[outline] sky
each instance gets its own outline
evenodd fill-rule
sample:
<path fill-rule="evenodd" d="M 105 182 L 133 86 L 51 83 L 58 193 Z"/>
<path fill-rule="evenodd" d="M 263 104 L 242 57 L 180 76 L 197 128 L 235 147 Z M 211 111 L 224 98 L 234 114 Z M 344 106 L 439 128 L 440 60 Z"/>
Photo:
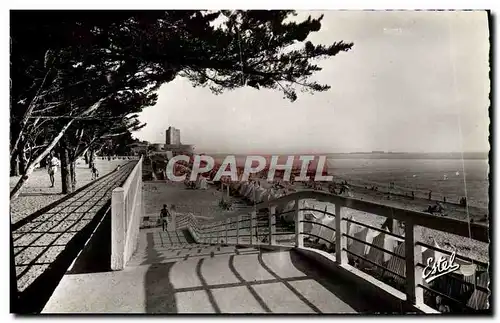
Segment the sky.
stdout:
<path fill-rule="evenodd" d="M 321 31 L 309 34 L 308 40 L 316 44 L 329 44 L 341 40 L 354 43 L 352 50 L 320 62 L 322 69 L 313 79 L 331 86 L 330 90 L 312 95 L 298 92 L 299 98 L 293 103 L 286 100 L 281 92 L 262 89 L 244 88 L 217 95 L 212 94 L 208 88 L 193 88 L 189 81 L 179 77 L 158 89 L 159 99 L 155 106 L 147 107 L 138 118 L 148 125 L 133 135 L 139 139 L 160 143 L 165 143 L 165 131 L 170 125 L 180 129 L 182 143 L 194 145 L 197 152 L 212 153 L 325 153 L 370 151 L 377 150 L 399 152 L 466 152 L 489 151 L 489 118 L 488 114 L 490 85 L 489 76 L 489 32 L 486 12 L 376 11 L 299 11 L 298 19 L 324 14 Z"/>

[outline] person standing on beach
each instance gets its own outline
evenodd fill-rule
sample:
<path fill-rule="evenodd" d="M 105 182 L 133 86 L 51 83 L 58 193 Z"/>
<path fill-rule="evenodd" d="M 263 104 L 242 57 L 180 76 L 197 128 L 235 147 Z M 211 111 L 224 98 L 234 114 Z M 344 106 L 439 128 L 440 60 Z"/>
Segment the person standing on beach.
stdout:
<path fill-rule="evenodd" d="M 170 215 L 169 211 L 168 211 L 166 203 L 165 205 L 164 203 L 163 208 L 160 212 L 160 218 L 162 222 L 162 229 L 163 231 L 167 231 L 168 223 L 168 218 Z"/>
<path fill-rule="evenodd" d="M 430 190 L 428 194 L 428 199 L 431 200 L 432 198 L 432 190 Z"/>
<path fill-rule="evenodd" d="M 51 184 L 50 188 L 51 187 L 54 187 L 55 178 L 54 178 L 56 171 L 57 173 L 57 168 L 59 165 L 59 160 L 55 157 L 53 153 L 51 152 L 47 158 L 47 168 Z"/>

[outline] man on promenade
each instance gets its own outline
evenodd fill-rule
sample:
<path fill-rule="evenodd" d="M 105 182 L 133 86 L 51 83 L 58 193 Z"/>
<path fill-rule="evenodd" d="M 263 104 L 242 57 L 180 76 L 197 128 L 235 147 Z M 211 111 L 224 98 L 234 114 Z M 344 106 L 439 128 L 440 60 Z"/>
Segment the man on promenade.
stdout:
<path fill-rule="evenodd" d="M 168 223 L 168 218 L 170 215 L 169 211 L 168 211 L 166 203 L 165 205 L 164 203 L 163 208 L 160 213 L 160 218 L 162 222 L 162 229 L 163 231 L 167 231 Z"/>
<path fill-rule="evenodd" d="M 51 187 L 54 187 L 55 178 L 54 178 L 56 171 L 57 173 L 57 168 L 59 165 L 59 160 L 55 157 L 53 153 L 51 152 L 47 158 L 47 168 L 51 184 Z"/>

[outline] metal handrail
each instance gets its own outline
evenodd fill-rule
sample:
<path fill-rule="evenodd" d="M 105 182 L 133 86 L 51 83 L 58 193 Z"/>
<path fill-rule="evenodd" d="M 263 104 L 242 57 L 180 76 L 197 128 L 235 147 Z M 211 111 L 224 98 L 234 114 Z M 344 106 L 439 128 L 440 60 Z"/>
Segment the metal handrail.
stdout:
<path fill-rule="evenodd" d="M 422 284 L 421 250 L 417 249 L 423 246 L 447 254 L 452 253 L 415 240 L 414 227 L 420 226 L 462 236 L 469 237 L 469 223 L 449 218 L 437 217 L 426 213 L 397 208 L 362 200 L 334 195 L 320 191 L 309 190 L 296 192 L 276 199 L 258 204 L 258 210 L 269 209 L 268 216 L 257 215 L 255 211 L 247 218 L 243 219 L 241 215 L 222 221 L 215 221 L 205 222 L 205 227 L 200 228 L 197 222 L 192 221 L 188 222 L 204 241 L 211 241 L 223 238 L 236 238 L 235 244 L 243 243 L 239 238 L 250 237 L 250 241 L 246 240 L 243 242 L 250 245 L 262 244 L 259 239 L 266 237 L 269 245 L 276 244 L 276 238 L 282 235 L 295 235 L 295 247 L 301 249 L 304 245 L 304 236 L 312 236 L 330 243 L 335 246 L 335 263 L 348 265 L 347 256 L 349 254 L 404 280 L 407 302 L 418 305 L 423 302 L 423 290 L 416 287 Z M 405 242 L 405 251 L 404 256 L 347 234 L 347 223 L 353 223 L 397 238 Z M 347 238 L 374 248 L 404 261 L 406 268 L 406 276 L 397 273 L 361 255 L 356 254 L 347 249 Z M 354 220 L 340 217 L 342 207 L 374 214 L 403 222 L 405 231 L 404 236 Z M 325 202 L 329 202 L 335 205 L 335 214 L 320 209 L 300 208 L 299 203 L 301 199 L 314 199 Z M 276 232 L 276 223 L 277 217 L 287 213 L 294 213 L 295 232 Z M 335 221 L 335 227 L 331 227 L 320 222 L 304 219 L 304 211 L 314 211 L 333 216 Z M 314 226 L 325 227 L 337 233 L 332 241 L 309 232 L 304 232 L 303 223 L 310 223 Z M 488 228 L 477 224 L 470 224 L 470 231 L 474 240 L 485 242 L 489 242 Z M 295 201 L 294 207 L 284 212 L 277 213 L 276 208 L 281 205 L 286 205 L 291 201 Z M 482 262 L 475 261 L 467 257 L 457 255 L 457 257 L 481 265 L 488 265 Z M 256 236 L 253 231 L 266 226 L 269 230 Z M 224 229 L 214 232 L 207 232 L 210 227 L 224 227 Z M 267 224 L 262 225 L 260 220 L 268 218 Z M 250 232 L 240 232 L 240 230 L 250 230 Z M 250 225 L 242 226 L 249 221 Z"/>

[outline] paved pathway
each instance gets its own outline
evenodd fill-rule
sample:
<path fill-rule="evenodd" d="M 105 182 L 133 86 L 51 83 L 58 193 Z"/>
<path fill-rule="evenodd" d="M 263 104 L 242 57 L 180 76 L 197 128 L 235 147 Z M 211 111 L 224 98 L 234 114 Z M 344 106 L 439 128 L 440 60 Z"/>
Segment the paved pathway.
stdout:
<path fill-rule="evenodd" d="M 187 232 L 183 231 L 162 232 L 158 229 L 143 229 L 140 235 L 138 248 L 124 271 L 88 274 L 66 275 L 45 307 L 43 313 L 264 313 L 336 313 L 379 312 L 388 311 L 359 291 L 353 286 L 332 277 L 304 258 L 293 251 L 278 251 L 270 252 L 253 248 L 195 244 Z M 373 304 L 379 305 L 375 310 Z"/>
<path fill-rule="evenodd" d="M 63 198 L 66 194 L 62 194 L 60 168 L 56 174 L 54 188 L 50 187 L 49 177 L 46 169 L 36 169 L 30 176 L 28 181 L 23 187 L 19 196 L 15 199 L 10 201 L 10 212 L 12 224 L 19 221 L 37 211 Z M 76 180 L 77 178 L 76 188 L 79 189 L 88 184 L 93 182 L 90 170 L 83 160 L 78 161 L 76 167 Z M 97 159 L 95 163 L 101 177 L 115 170 L 118 165 L 126 164 L 129 160 L 112 160 L 110 161 Z M 9 178 L 10 184 L 10 190 L 17 184 L 19 176 Z"/>
<path fill-rule="evenodd" d="M 92 231 L 97 226 L 104 213 L 100 211 L 110 202 L 112 190 L 123 183 L 137 162 L 133 161 L 123 166 L 118 170 L 98 180 L 92 185 L 85 188 L 69 198 L 60 202 L 45 213 L 26 218 L 13 224 L 13 233 L 16 273 L 18 289 L 22 300 L 26 298 L 27 303 L 36 302 L 32 298 L 40 294 L 50 285 L 58 282 L 57 277 L 54 277 L 52 272 L 60 270 L 65 271 L 69 264 L 73 261 Z M 21 300 L 21 307 L 28 307 L 33 304 L 24 304 Z"/>

